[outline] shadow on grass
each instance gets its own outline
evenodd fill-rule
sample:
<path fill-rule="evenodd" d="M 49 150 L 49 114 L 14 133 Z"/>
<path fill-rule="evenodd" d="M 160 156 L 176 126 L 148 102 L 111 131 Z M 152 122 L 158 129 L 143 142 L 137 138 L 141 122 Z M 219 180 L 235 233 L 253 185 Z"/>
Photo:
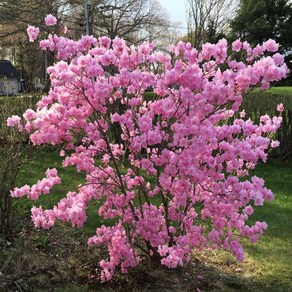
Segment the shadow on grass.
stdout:
<path fill-rule="evenodd" d="M 289 285 L 278 284 L 279 290 L 265 290 L 266 287 L 270 288 L 269 283 L 262 283 L 253 278 L 256 267 L 251 262 L 244 265 L 238 264 L 230 255 L 206 254 L 197 253 L 187 266 L 175 269 L 169 269 L 162 266 L 157 262 L 153 263 L 143 259 L 138 267 L 131 269 L 127 275 L 117 272 L 112 282 L 101 284 L 99 278 L 99 261 L 107 256 L 104 249 L 100 248 L 88 249 L 86 242 L 87 237 L 83 232 L 59 224 L 50 231 L 37 230 L 32 227 L 30 222 L 22 223 L 18 231 L 18 236 L 14 244 L 8 248 L 0 248 L 0 291 L 180 291 L 289 291 Z"/>
<path fill-rule="evenodd" d="M 190 291 L 255 291 L 259 291 L 262 286 L 248 278 L 231 272 L 225 272 L 217 267 L 208 265 L 197 259 L 195 259 L 185 267 L 181 267 L 176 269 L 169 269 L 157 263 L 151 263 L 144 261 L 137 267 L 130 270 L 128 274 L 117 274 L 111 282 L 103 284 L 98 282 L 83 286 L 78 287 L 69 287 L 63 291 L 147 291 L 169 291 L 173 292 Z"/>

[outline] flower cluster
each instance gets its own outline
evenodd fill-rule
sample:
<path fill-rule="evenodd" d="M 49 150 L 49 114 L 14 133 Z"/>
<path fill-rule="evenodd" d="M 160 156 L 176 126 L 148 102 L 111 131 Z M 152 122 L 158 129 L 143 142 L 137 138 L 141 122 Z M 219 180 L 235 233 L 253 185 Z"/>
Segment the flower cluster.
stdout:
<path fill-rule="evenodd" d="M 50 14 L 46 16 L 45 19 L 45 25 L 48 26 L 53 26 L 57 24 L 57 20 L 56 17 L 55 17 L 51 14 Z"/>
<path fill-rule="evenodd" d="M 11 196 L 14 197 L 21 197 L 26 196 L 32 200 L 37 200 L 40 194 L 48 194 L 53 186 L 61 183 L 61 179 L 58 177 L 57 170 L 55 169 L 47 169 L 45 175 L 46 173 L 46 177 L 41 180 L 40 179 L 37 183 L 30 187 L 30 186 L 26 185 L 20 188 L 16 188 L 12 191 L 11 192 Z"/>
<path fill-rule="evenodd" d="M 42 98 L 36 111 L 28 110 L 24 115 L 23 127 L 30 133 L 31 140 L 36 146 L 47 143 L 63 145 L 63 167 L 75 166 L 77 171 L 84 171 L 87 182 L 76 192 L 70 192 L 52 210 L 32 209 L 33 219 L 37 227 L 50 228 L 56 220 L 69 221 L 75 226 L 82 227 L 87 218 L 86 210 L 90 201 L 100 200 L 97 214 L 105 220 L 110 219 L 114 226 L 97 228 L 96 235 L 88 240 L 89 245 L 107 245 L 109 258 L 100 262 L 102 282 L 110 279 L 118 266 L 124 272 L 139 263 L 139 252 L 145 252 L 151 257 L 160 257 L 162 264 L 174 268 L 189 260 L 193 248 L 222 248 L 229 251 L 241 262 L 245 256 L 240 241 L 240 237 L 248 237 L 252 242 L 256 241 L 268 226 L 262 221 L 250 226 L 246 222 L 253 212 L 253 206 L 263 205 L 264 201 L 273 199 L 273 193 L 265 187 L 263 180 L 255 176 L 249 179 L 249 170 L 254 168 L 259 161 L 266 161 L 266 151 L 270 146 L 269 134 L 277 131 L 281 123 L 281 117 L 262 116 L 258 125 L 248 118 L 245 112 L 238 113 L 244 95 L 253 87 L 269 88 L 270 84 L 285 77 L 288 71 L 282 56 L 277 53 L 278 45 L 275 41 L 269 40 L 253 48 L 247 42 L 235 41 L 232 45 L 233 55 L 229 57 L 227 40 L 222 39 L 216 44 L 205 43 L 200 52 L 187 43 L 180 42 L 175 46 L 171 46 L 168 53 L 155 52 L 153 44 L 149 43 L 128 47 L 122 39 L 86 36 L 76 41 L 50 34 L 48 39 L 40 41 L 41 49 L 55 51 L 58 61 L 48 69 L 52 87 L 48 94 Z M 55 174 L 49 173 L 46 179 L 31 188 L 27 186 L 13 191 L 14 196 L 27 196 L 35 200 L 39 194 L 45 193 L 59 180 Z M 11 126 L 21 123 L 13 116 L 8 122 Z M 145 91 L 153 91 L 153 98 L 146 98 Z M 47 21 L 50 25 L 56 22 L 51 16 Z M 278 146 L 277 141 L 272 141 L 272 147 Z M 76 139 L 75 134 L 82 135 L 82 139 Z"/>
<path fill-rule="evenodd" d="M 27 32 L 29 37 L 29 41 L 32 42 L 34 42 L 37 38 L 38 36 L 40 31 L 38 27 L 32 26 L 28 26 L 27 28 Z"/>

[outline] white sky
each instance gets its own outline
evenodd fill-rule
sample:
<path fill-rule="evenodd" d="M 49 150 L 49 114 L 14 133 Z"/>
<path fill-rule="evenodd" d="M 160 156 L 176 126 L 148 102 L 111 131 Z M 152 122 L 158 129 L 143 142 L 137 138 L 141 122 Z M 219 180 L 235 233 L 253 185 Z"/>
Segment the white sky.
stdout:
<path fill-rule="evenodd" d="M 186 21 L 186 14 L 187 0 L 159 0 L 160 3 L 162 7 L 166 10 L 169 15 L 171 19 L 171 21 L 177 21 L 181 23 L 183 28 L 182 29 L 185 33 L 186 31 L 186 26 L 187 28 Z"/>

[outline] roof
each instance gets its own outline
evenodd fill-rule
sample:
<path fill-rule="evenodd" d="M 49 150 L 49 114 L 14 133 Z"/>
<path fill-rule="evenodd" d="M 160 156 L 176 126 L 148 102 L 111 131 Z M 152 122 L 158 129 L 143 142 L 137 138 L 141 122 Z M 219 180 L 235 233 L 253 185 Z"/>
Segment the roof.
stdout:
<path fill-rule="evenodd" d="M 16 69 L 9 60 L 0 60 L 0 78 L 6 77 L 10 79 L 18 79 L 19 77 L 19 75 Z"/>

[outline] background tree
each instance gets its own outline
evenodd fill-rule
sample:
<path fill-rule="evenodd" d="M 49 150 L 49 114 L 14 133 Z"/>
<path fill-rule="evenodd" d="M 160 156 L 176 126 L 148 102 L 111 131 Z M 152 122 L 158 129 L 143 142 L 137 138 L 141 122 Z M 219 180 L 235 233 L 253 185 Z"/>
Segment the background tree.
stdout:
<path fill-rule="evenodd" d="M 160 37 L 160 32 L 168 28 L 170 24 L 164 11 L 157 0 L 95 0 L 90 1 L 86 1 L 85 6 L 82 0 L 79 5 L 80 15 L 82 20 L 83 15 L 87 15 L 88 19 L 89 33 L 95 36 L 107 35 L 112 39 L 118 36 L 123 38 L 130 44 L 136 44 L 148 40 L 154 41 Z M 84 9 L 87 10 L 85 14 Z"/>
<path fill-rule="evenodd" d="M 195 48 L 199 49 L 204 42 L 210 42 L 214 43 L 227 34 L 227 30 L 229 23 L 230 19 L 233 17 L 237 3 L 237 1 L 227 0 L 188 0 L 187 16 L 188 20 L 188 31 L 187 38 L 192 44 Z"/>
<path fill-rule="evenodd" d="M 167 15 L 156 0 L 89 0 L 85 1 L 81 0 L 77 1 L 65 0 L 41 1 L 37 0 L 19 1 L 21 0 L 11 1 L 0 1 L 0 45 L 3 59 L 10 59 L 15 66 L 22 72 L 22 76 L 26 81 L 28 91 L 33 90 L 36 77 L 46 80 L 46 67 L 53 64 L 54 58 L 49 52 L 40 52 L 35 44 L 29 42 L 26 33 L 27 23 L 39 27 L 44 34 L 49 30 L 44 25 L 44 19 L 47 14 L 52 14 L 58 18 L 58 24 L 54 31 L 60 33 L 63 29 L 65 25 L 69 28 L 68 37 L 76 40 L 87 31 L 95 36 L 101 36 L 106 35 L 113 39 L 117 36 L 122 37 L 126 40 L 128 44 L 136 44 L 146 40 L 160 43 L 160 46 L 166 44 L 169 35 L 164 32 L 170 32 L 171 24 L 167 19 Z"/>
<path fill-rule="evenodd" d="M 45 32 L 47 31 L 44 22 L 45 16 L 50 13 L 58 16 L 64 13 L 65 6 L 65 2 L 61 0 L 45 1 L 32 0 L 26 1 L 0 1 L 0 12 L 1 16 L 0 23 L 0 47 L 6 51 L 6 54 L 1 57 L 10 59 L 17 68 L 21 71 L 22 77 L 26 80 L 27 90 L 33 90 L 34 88 L 35 78 L 41 78 L 46 79 L 45 68 L 48 64 L 52 64 L 51 58 L 47 58 L 49 53 L 40 52 L 37 45 L 28 41 L 26 30 L 28 23 L 41 28 Z M 55 30 L 60 30 L 61 22 L 58 27 Z"/>
<path fill-rule="evenodd" d="M 281 44 L 280 51 L 287 52 L 291 50 L 292 42 L 292 5 L 290 0 L 263 0 L 259 1 L 247 0 L 241 0 L 235 17 L 231 22 L 231 29 L 234 38 L 241 38 L 250 42 L 253 44 L 260 43 L 269 39 L 274 39 Z"/>

